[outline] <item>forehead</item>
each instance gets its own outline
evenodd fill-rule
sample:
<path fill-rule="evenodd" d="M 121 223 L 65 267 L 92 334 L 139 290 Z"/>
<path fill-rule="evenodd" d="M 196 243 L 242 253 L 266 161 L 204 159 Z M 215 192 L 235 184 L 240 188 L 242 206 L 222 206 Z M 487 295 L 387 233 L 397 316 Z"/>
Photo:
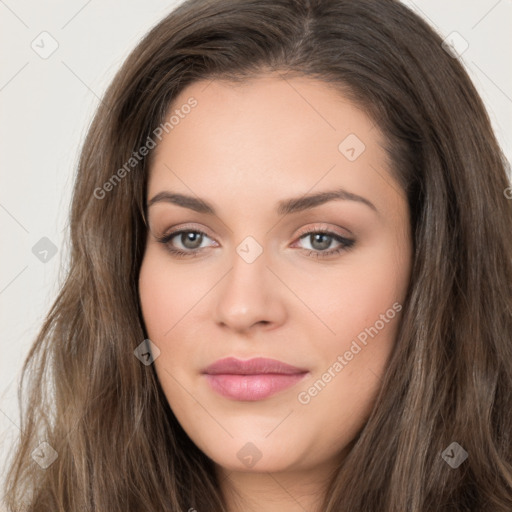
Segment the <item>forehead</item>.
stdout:
<path fill-rule="evenodd" d="M 278 75 L 260 77 L 236 84 L 219 80 L 195 82 L 184 89 L 174 100 L 167 116 L 175 115 L 171 130 L 164 134 L 156 149 L 149 179 L 148 196 L 159 192 L 162 187 L 178 188 L 180 192 L 193 193 L 204 197 L 221 196 L 231 190 L 251 203 L 262 197 L 276 199 L 305 193 L 317 186 L 321 188 L 343 185 L 357 193 L 363 190 L 369 195 L 382 196 L 383 179 L 389 170 L 386 152 L 383 148 L 383 136 L 370 118 L 334 88 L 322 82 L 308 78 L 283 78 Z M 195 103 L 193 108 L 183 107 Z"/>

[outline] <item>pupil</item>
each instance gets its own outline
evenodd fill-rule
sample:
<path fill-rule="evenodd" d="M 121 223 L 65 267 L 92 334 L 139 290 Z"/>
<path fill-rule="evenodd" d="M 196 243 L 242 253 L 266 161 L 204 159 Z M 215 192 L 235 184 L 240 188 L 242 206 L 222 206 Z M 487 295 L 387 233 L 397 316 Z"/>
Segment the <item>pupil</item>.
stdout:
<path fill-rule="evenodd" d="M 202 234 L 194 232 L 190 232 L 186 233 L 181 233 L 181 241 L 184 247 L 191 249 L 197 248 L 201 245 L 203 236 Z"/>
<path fill-rule="evenodd" d="M 330 235 L 324 234 L 313 234 L 312 237 L 311 244 L 314 249 L 319 250 L 324 250 L 330 247 L 332 237 Z"/>

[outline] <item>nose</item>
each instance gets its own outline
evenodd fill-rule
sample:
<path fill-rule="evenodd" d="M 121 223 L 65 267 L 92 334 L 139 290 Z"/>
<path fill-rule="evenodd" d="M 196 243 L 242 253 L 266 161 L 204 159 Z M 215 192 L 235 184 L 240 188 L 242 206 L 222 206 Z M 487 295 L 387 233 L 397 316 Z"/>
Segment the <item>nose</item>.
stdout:
<path fill-rule="evenodd" d="M 255 261 L 249 262 L 245 261 L 239 254 L 235 252 L 231 269 L 219 285 L 215 313 L 215 319 L 218 325 L 240 332 L 246 332 L 257 327 L 271 329 L 283 324 L 287 316 L 282 287 L 276 277 L 267 267 L 267 259 L 264 251 Z"/>

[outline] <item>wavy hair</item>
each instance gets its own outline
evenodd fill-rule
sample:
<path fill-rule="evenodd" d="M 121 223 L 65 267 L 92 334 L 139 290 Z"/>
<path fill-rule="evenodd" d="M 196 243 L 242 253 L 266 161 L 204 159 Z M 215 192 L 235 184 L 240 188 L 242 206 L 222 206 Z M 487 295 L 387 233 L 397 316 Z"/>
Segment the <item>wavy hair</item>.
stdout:
<path fill-rule="evenodd" d="M 133 155 L 164 120 L 175 97 L 192 81 L 221 79 L 240 82 L 268 72 L 319 79 L 344 94 L 366 111 L 385 135 L 393 172 L 408 198 L 414 246 L 412 272 L 399 331 L 373 411 L 327 487 L 322 512 L 407 512 L 454 511 L 511 512 L 512 504 L 512 201 L 507 199 L 508 181 L 505 162 L 482 102 L 459 60 L 442 49 L 442 38 L 408 8 L 393 0 L 187 0 L 151 29 L 126 60 L 103 97 L 81 150 L 71 205 L 69 267 L 57 297 L 27 357 L 20 382 L 21 436 L 11 456 L 6 492 L 7 505 L 16 511 L 41 512 L 175 512 L 186 510 L 226 512 L 227 507 L 216 480 L 212 461 L 196 447 L 177 421 L 161 389 L 153 365 L 145 366 L 134 356 L 134 349 L 147 337 L 138 297 L 138 277 L 146 239 L 145 196 L 151 153 L 144 157 L 102 199 L 98 191 Z M 44 439 L 59 455 L 45 471 L 30 456 Z M 468 453 L 468 458 L 454 470 L 440 454 L 455 441 Z"/>

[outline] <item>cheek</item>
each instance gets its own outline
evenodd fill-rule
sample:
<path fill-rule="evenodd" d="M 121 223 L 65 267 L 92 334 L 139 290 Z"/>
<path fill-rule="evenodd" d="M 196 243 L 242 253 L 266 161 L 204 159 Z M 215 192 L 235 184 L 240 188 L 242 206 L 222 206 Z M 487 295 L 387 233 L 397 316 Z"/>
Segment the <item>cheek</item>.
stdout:
<path fill-rule="evenodd" d="M 392 321 L 396 314 L 395 303 L 403 304 L 405 298 L 408 280 L 408 265 L 405 250 L 402 260 L 398 260 L 396 246 L 384 244 L 374 246 L 371 250 L 348 254 L 345 260 L 336 267 L 324 267 L 309 275 L 303 272 L 300 279 L 295 279 L 296 284 L 294 289 L 313 314 L 304 315 L 304 308 L 296 310 L 296 320 L 298 324 L 308 322 L 309 328 L 322 338 L 327 353 L 339 350 L 362 332 L 362 339 L 366 330 L 378 322 L 378 327 L 382 327 L 381 315 L 385 316 L 381 339 L 384 335 L 396 322 Z M 293 282 L 293 275 L 289 274 L 287 278 L 289 282 Z"/>
<path fill-rule="evenodd" d="M 139 276 L 139 293 L 141 306 L 148 337 L 153 340 L 161 338 L 164 334 L 172 325 L 172 316 L 177 302 L 176 291 L 176 287 L 169 286 L 166 278 L 164 265 L 159 265 L 157 260 L 150 255 L 149 250 L 142 263 Z M 164 314 L 167 310 L 168 314 Z"/>
<path fill-rule="evenodd" d="M 367 252 L 361 252 L 345 262 L 335 273 L 332 269 L 324 275 L 317 273 L 314 280 L 309 280 L 299 293 L 305 294 L 308 288 L 307 300 L 314 308 L 322 322 L 310 315 L 309 325 L 310 340 L 322 354 L 322 364 L 316 369 L 314 377 L 300 390 L 304 392 L 302 403 L 308 402 L 311 413 L 333 408 L 333 420 L 348 422 L 366 417 L 371 407 L 396 339 L 407 288 L 409 268 L 406 249 L 402 253 L 402 261 L 397 256 L 397 247 L 390 244 L 382 244 Z M 344 403 L 345 407 L 340 408 L 339 403 Z"/>
<path fill-rule="evenodd" d="M 381 380 L 394 346 L 401 318 L 403 296 L 396 294 L 394 277 L 379 271 L 370 275 L 362 272 L 359 276 L 355 273 L 345 280 L 343 292 L 338 291 L 332 295 L 333 302 L 324 301 L 323 319 L 335 333 L 330 335 L 326 328 L 323 336 L 318 336 L 315 345 L 321 356 L 322 363 L 317 366 L 313 375 L 300 389 L 297 399 L 307 417 L 326 417 L 321 431 L 327 438 L 334 439 L 339 432 L 341 424 L 347 440 L 359 430 L 370 413 L 381 385 Z M 382 280 L 374 280 L 380 275 Z M 363 284 L 363 279 L 369 281 Z M 325 411 L 330 411 L 327 417 Z"/>
<path fill-rule="evenodd" d="M 187 315 L 193 304 L 197 302 L 198 291 L 190 291 L 195 288 L 190 286 L 190 277 L 185 273 L 173 271 L 172 276 L 169 270 L 170 266 L 165 258 L 155 252 L 154 248 L 149 248 L 142 263 L 139 276 L 139 295 L 147 336 L 160 349 L 160 354 L 154 362 L 156 371 L 169 403 L 175 411 L 180 411 L 187 404 L 185 395 L 176 381 L 185 382 L 187 366 L 183 363 L 189 359 L 189 345 L 179 342 L 186 339 L 183 329 L 187 327 Z"/>
<path fill-rule="evenodd" d="M 156 253 L 157 248 L 149 248 L 142 263 L 139 276 L 139 294 L 142 311 L 147 333 L 150 339 L 164 341 L 171 336 L 171 332 L 178 323 L 185 317 L 187 313 L 205 292 L 208 281 L 198 282 L 196 277 L 185 270 L 179 270 L 173 269 L 166 257 Z"/>
<path fill-rule="evenodd" d="M 160 253 L 159 248 L 149 246 L 141 266 L 139 277 L 139 295 L 147 336 L 160 349 L 160 355 L 155 361 L 155 367 L 168 397 L 179 392 L 171 375 L 176 377 L 181 383 L 191 378 L 190 372 L 199 370 L 193 364 L 198 364 L 195 358 L 199 347 L 203 347 L 207 340 L 204 334 L 210 328 L 207 324 L 209 319 L 208 298 L 215 283 L 218 279 L 218 274 L 205 267 L 201 273 L 191 265 L 178 268 L 170 263 L 166 255 Z"/>

